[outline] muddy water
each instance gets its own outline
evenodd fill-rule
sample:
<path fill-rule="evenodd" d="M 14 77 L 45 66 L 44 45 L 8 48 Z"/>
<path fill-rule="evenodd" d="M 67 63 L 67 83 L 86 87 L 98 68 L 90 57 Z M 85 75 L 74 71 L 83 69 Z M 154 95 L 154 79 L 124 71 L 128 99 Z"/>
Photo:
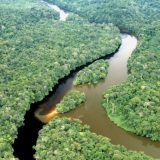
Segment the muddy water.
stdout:
<path fill-rule="evenodd" d="M 115 84 L 121 83 L 127 79 L 127 62 L 133 51 L 136 47 L 137 43 L 137 39 L 132 36 L 124 34 L 122 37 L 122 44 L 119 50 L 113 57 L 108 60 L 109 62 L 108 75 L 105 80 L 101 81 L 96 85 L 84 85 L 77 87 L 71 86 L 76 73 L 69 78 L 62 84 L 60 84 L 55 93 L 46 99 L 45 102 L 40 105 L 38 110 L 35 112 L 35 116 L 41 121 L 45 123 L 49 122 L 53 118 L 55 106 L 70 89 L 76 89 L 85 92 L 87 96 L 87 100 L 84 104 L 72 111 L 58 116 L 62 117 L 63 116 L 81 119 L 83 123 L 89 125 L 91 131 L 96 133 L 110 138 L 113 144 L 120 144 L 131 150 L 142 151 L 148 155 L 156 158 L 160 158 L 160 142 L 154 142 L 148 139 L 143 137 L 137 136 L 118 127 L 112 122 L 111 122 L 101 104 L 102 100 L 103 94 L 108 88 Z"/>

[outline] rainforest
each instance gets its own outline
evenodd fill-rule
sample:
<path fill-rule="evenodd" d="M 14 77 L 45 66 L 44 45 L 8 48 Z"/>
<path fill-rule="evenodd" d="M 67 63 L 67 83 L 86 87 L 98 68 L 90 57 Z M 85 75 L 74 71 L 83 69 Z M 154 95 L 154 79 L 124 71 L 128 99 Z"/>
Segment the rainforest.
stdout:
<path fill-rule="evenodd" d="M 117 160 L 156 160 L 160 159 L 160 15 L 160 0 L 61 0 L 0 0 L 0 160 Z"/>

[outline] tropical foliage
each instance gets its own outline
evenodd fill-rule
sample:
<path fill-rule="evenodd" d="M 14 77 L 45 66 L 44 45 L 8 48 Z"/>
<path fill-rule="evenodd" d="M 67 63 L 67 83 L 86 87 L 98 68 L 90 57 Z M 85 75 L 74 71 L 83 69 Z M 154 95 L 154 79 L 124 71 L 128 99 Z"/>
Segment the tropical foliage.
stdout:
<path fill-rule="evenodd" d="M 158 27 L 159 23 L 159 17 L 160 11 L 159 9 L 160 5 L 160 1 L 158 0 L 152 0 L 154 1 L 146 0 L 112 0 L 106 1 L 108 0 L 97 0 L 99 1 L 93 0 L 47 0 L 48 2 L 53 3 L 59 6 L 65 10 L 68 11 L 72 12 L 81 16 L 87 19 L 91 22 L 98 23 L 112 23 L 117 26 L 123 31 L 132 32 L 136 33 L 137 37 L 139 34 L 143 35 L 143 32 L 147 32 L 150 34 L 154 33 L 154 30 L 152 30 L 152 26 L 154 29 Z"/>
<path fill-rule="evenodd" d="M 23 125 L 25 112 L 30 109 L 30 104 L 40 100 L 51 91 L 55 84 L 57 84 L 59 79 L 68 74 L 72 70 L 81 65 L 85 64 L 105 55 L 115 51 L 119 45 L 119 30 L 112 25 L 100 25 L 85 23 L 82 24 L 71 21 L 65 22 L 59 22 L 59 15 L 48 7 L 46 4 L 38 0 L 0 0 L 0 57 L 0 119 L 1 123 L 0 128 L 0 157 L 8 160 L 12 158 L 14 159 L 12 145 L 17 135 L 17 128 Z"/>
<path fill-rule="evenodd" d="M 56 105 L 56 109 L 58 113 L 64 113 L 74 109 L 74 108 L 78 107 L 81 103 L 85 102 L 86 96 L 85 98 L 85 93 L 78 91 L 73 91 L 75 90 L 71 91 L 70 91 L 67 95 L 63 97 L 62 101 L 58 104 Z"/>
<path fill-rule="evenodd" d="M 155 85 L 151 84 L 153 83 L 148 83 L 144 81 L 137 82 L 135 82 L 129 83 L 131 82 L 124 83 L 118 86 L 115 86 L 108 90 L 104 96 L 103 106 L 105 107 L 110 118 L 116 123 L 123 128 L 138 134 L 139 135 L 150 137 L 154 140 L 159 140 L 160 142 L 160 134 L 159 136 L 160 130 L 160 108 L 158 104 L 160 104 L 160 95 L 158 90 L 160 90 L 160 83 L 155 82 Z M 134 91 L 129 89 L 131 88 L 135 90 Z"/>
<path fill-rule="evenodd" d="M 97 61 L 93 63 L 87 67 L 86 66 L 83 70 L 79 71 L 73 83 L 75 84 L 73 85 L 87 84 L 85 83 L 92 84 L 99 83 L 97 82 L 101 79 L 105 79 L 107 75 L 107 70 L 109 65 L 108 61 L 104 60 L 97 60 Z"/>
<path fill-rule="evenodd" d="M 34 157 L 39 160 L 152 160 L 152 158 L 147 156 L 142 153 L 133 151 L 128 151 L 125 147 L 118 145 L 113 145 L 108 138 L 101 136 L 99 136 L 89 131 L 89 127 L 86 125 L 82 125 L 80 120 L 73 120 L 66 118 L 55 118 L 51 121 L 45 126 L 43 128 L 39 133 L 39 138 L 35 147 L 36 151 L 37 151 Z"/>
<path fill-rule="evenodd" d="M 129 61 L 129 76 L 127 82 L 112 88 L 106 94 L 104 98 L 103 104 L 112 120 L 120 126 L 135 133 L 152 138 L 154 140 L 160 140 L 160 129 L 159 125 L 160 119 L 159 111 L 160 103 L 159 93 L 160 87 L 160 72 L 159 68 L 160 56 L 159 52 L 160 48 L 159 41 L 160 43 L 160 24 L 159 20 L 160 10 L 160 0 L 101 0 L 97 1 L 93 0 L 49 0 L 59 5 L 66 10 L 71 11 L 79 15 L 73 15 L 68 18 L 68 22 L 58 22 L 59 15 L 42 2 L 38 0 L 0 0 L 0 61 L 0 119 L 1 123 L 0 128 L 0 159 L 14 159 L 12 145 L 17 135 L 17 129 L 23 124 L 25 112 L 30 108 L 30 104 L 43 98 L 61 78 L 68 74 L 73 69 L 80 65 L 85 64 L 107 54 L 114 52 L 120 43 L 119 30 L 111 24 L 107 25 L 105 23 L 112 23 L 121 29 L 121 31 L 133 32 L 139 38 L 139 44 L 137 49 Z M 79 127 L 74 130 L 74 124 L 70 121 L 66 122 L 62 120 L 62 123 L 55 122 L 58 124 L 55 130 L 54 140 L 59 138 L 58 145 L 60 151 L 63 145 L 71 147 L 71 152 L 67 156 L 68 149 L 63 151 L 62 155 L 75 158 L 73 150 L 80 155 L 81 160 L 85 156 L 95 160 L 97 156 L 103 159 L 105 152 L 105 157 L 109 156 L 109 159 L 150 159 L 141 154 L 130 152 L 125 149 L 118 146 L 114 146 L 104 138 L 86 131 L 85 136 L 87 143 L 84 147 L 80 145 L 80 150 L 84 154 L 78 153 L 80 141 L 83 145 L 84 138 L 76 141 L 76 137 Z M 37 159 L 42 158 L 48 155 L 47 158 L 54 157 L 52 150 L 54 146 L 52 139 L 52 128 L 55 125 L 53 121 L 42 130 L 40 137 L 37 143 L 37 151 L 36 155 Z M 66 128 L 66 126 L 71 126 L 68 133 L 64 128 L 62 133 L 59 131 L 63 123 Z M 59 135 L 69 134 L 74 135 L 68 139 Z M 56 158 L 60 156 L 55 151 Z M 84 22 L 80 16 L 85 18 Z M 91 24 L 87 22 L 96 22 Z M 75 145 L 73 140 L 77 142 Z M 49 142 L 46 137 L 50 140 Z"/>
<path fill-rule="evenodd" d="M 138 47 L 133 55 L 130 59 L 128 64 L 129 70 L 129 76 L 127 82 L 117 86 L 115 86 L 108 91 L 104 97 L 103 106 L 105 107 L 110 119 L 120 126 L 139 135 L 149 137 L 153 140 L 160 140 L 160 124 L 159 126 L 160 118 L 160 99 L 159 95 L 160 87 L 159 88 L 160 80 L 160 71 L 159 67 L 160 59 L 160 52 L 159 54 L 160 46 L 160 30 L 159 32 L 160 24 L 159 18 L 160 12 L 160 0 L 136 0 L 138 1 L 132 0 L 101 0 L 97 1 L 93 0 L 48 0 L 60 6 L 66 10 L 71 11 L 83 17 L 87 18 L 90 22 L 103 23 L 112 23 L 120 28 L 121 31 L 130 32 L 134 33 L 137 37 L 139 41 Z"/>

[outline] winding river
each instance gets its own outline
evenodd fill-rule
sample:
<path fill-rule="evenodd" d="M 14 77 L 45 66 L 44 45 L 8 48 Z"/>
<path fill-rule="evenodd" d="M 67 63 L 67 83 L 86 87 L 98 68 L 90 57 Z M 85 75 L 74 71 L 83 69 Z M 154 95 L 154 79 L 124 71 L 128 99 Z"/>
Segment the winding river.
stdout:
<path fill-rule="evenodd" d="M 120 48 L 118 52 L 114 54 L 114 56 L 109 59 L 108 75 L 105 80 L 100 81 L 97 85 L 82 85 L 78 87 L 74 87 L 72 84 L 74 79 L 76 75 L 76 72 L 68 78 L 64 83 L 60 84 L 54 94 L 49 96 L 43 103 L 39 105 L 39 109 L 35 112 L 35 116 L 43 123 L 47 123 L 53 118 L 55 106 L 63 97 L 69 90 L 74 89 L 85 92 L 87 96 L 86 102 L 79 107 L 67 113 L 58 115 L 58 116 L 63 117 L 63 116 L 80 119 L 84 124 L 88 124 L 90 126 L 90 130 L 100 135 L 106 136 L 106 137 L 110 138 L 113 144 L 119 144 L 123 145 L 128 149 L 139 151 L 143 151 L 146 154 L 156 158 L 160 158 L 160 151 L 159 153 L 160 143 L 158 142 L 153 142 L 147 138 L 138 136 L 130 132 L 128 132 L 115 125 L 113 122 L 111 122 L 102 106 L 102 102 L 103 94 L 107 89 L 113 85 L 121 83 L 126 80 L 128 75 L 127 72 L 127 62 L 129 57 L 136 47 L 137 43 L 137 39 L 133 36 L 126 34 L 122 34 L 122 43 Z"/>
<path fill-rule="evenodd" d="M 121 46 L 118 52 L 114 54 L 114 56 L 109 59 L 109 63 L 108 74 L 105 80 L 100 81 L 97 85 L 82 85 L 78 87 L 73 87 L 72 83 L 77 73 L 74 74 L 65 81 L 65 83 L 60 84 L 54 94 L 47 98 L 45 102 L 40 105 L 38 110 L 35 112 L 35 116 L 44 123 L 48 122 L 53 118 L 54 114 L 55 105 L 59 102 L 68 91 L 72 89 L 76 89 L 85 92 L 87 96 L 86 102 L 79 107 L 74 110 L 64 114 L 58 116 L 63 116 L 80 119 L 83 123 L 89 125 L 91 131 L 104 136 L 110 138 L 113 144 L 119 144 L 123 145 L 129 149 L 138 151 L 142 151 L 146 154 L 156 158 L 160 158 L 160 142 L 153 142 L 147 138 L 138 136 L 130 132 L 128 132 L 115 125 L 113 122 L 111 122 L 102 106 L 102 101 L 103 95 L 106 90 L 113 85 L 121 83 L 127 80 L 128 75 L 127 66 L 127 62 L 132 53 L 137 45 L 137 39 L 133 36 L 126 34 L 121 34 L 122 42 Z M 68 13 L 67 14 L 62 10 L 58 7 L 54 5 L 48 5 L 60 13 L 60 20 L 66 20 Z"/>
<path fill-rule="evenodd" d="M 25 150 L 29 150 L 29 148 L 25 148 L 19 151 L 23 146 L 27 146 L 27 142 L 28 143 L 34 139 L 33 136 L 37 137 L 38 135 L 32 135 L 42 128 L 43 124 L 48 123 L 54 116 L 54 112 L 56 104 L 60 102 L 65 94 L 70 90 L 74 89 L 85 92 L 87 96 L 86 102 L 79 107 L 67 113 L 63 114 L 59 114 L 58 116 L 63 117 L 63 116 L 67 117 L 76 118 L 80 119 L 83 123 L 89 125 L 91 131 L 104 136 L 110 138 L 113 144 L 119 144 L 123 145 L 128 149 L 139 151 L 143 151 L 146 154 L 156 158 L 160 158 L 160 142 L 154 142 L 147 138 L 141 137 L 134 134 L 126 131 L 122 129 L 117 126 L 112 122 L 111 122 L 102 106 L 102 101 L 103 95 L 106 90 L 113 85 L 121 83 L 127 80 L 128 75 L 127 70 L 127 62 L 132 53 L 137 45 L 137 40 L 134 36 L 126 34 L 121 34 L 122 43 L 119 49 L 111 58 L 107 59 L 109 62 L 108 74 L 105 80 L 101 80 L 97 85 L 83 85 L 76 87 L 73 86 L 73 81 L 77 73 L 77 71 L 72 72 L 71 74 L 56 86 L 54 91 L 47 96 L 43 101 L 33 105 L 36 107 L 31 107 L 32 109 L 27 114 L 25 118 L 25 126 L 19 129 L 19 133 L 20 139 L 16 141 L 15 148 L 17 151 L 17 155 L 19 154 L 21 157 L 27 155 L 29 151 L 23 151 Z M 69 14 L 65 12 L 58 7 L 54 5 L 48 4 L 50 7 L 60 13 L 60 20 L 64 22 Z M 25 138 L 25 134 L 30 128 L 31 136 L 29 137 L 26 134 L 26 139 Z M 23 144 L 21 144 L 21 137 L 27 141 Z M 36 144 L 31 142 L 31 146 L 32 145 Z M 21 151 L 23 155 L 20 155 Z M 28 157 L 30 159 L 32 158 Z"/>

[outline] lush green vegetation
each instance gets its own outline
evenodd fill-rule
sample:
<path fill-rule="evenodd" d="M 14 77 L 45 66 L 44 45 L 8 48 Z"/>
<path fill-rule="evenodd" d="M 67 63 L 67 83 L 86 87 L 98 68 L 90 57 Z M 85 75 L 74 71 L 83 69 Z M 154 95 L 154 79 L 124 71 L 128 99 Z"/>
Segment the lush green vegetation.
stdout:
<path fill-rule="evenodd" d="M 119 45 L 119 30 L 112 25 L 100 25 L 85 23 L 81 24 L 72 20 L 65 22 L 58 22 L 59 17 L 57 13 L 52 10 L 46 5 L 38 0 L 0 0 L 0 56 L 1 54 L 0 63 L 0 119 L 1 123 L 0 128 L 0 158 L 9 159 L 13 158 L 13 150 L 11 146 L 17 136 L 17 128 L 23 125 L 25 112 L 30 108 L 30 104 L 40 100 L 58 83 L 58 80 L 68 74 L 73 68 L 94 60 L 100 57 L 115 51 Z"/>
<path fill-rule="evenodd" d="M 66 118 L 55 118 L 47 124 L 39 133 L 39 138 L 35 147 L 36 151 L 35 158 L 39 160 L 94 160 L 149 160 L 153 159 L 139 152 L 129 151 L 125 148 L 123 146 L 111 144 L 110 140 L 109 139 L 102 136 L 99 136 L 89 131 L 89 127 L 86 125 L 82 125 L 80 121 L 81 120 L 73 120 Z"/>
<path fill-rule="evenodd" d="M 120 126 L 139 135 L 149 137 L 153 140 L 160 140 L 160 111 L 160 97 L 159 93 L 160 89 L 160 69 L 159 71 L 160 56 L 159 52 L 160 48 L 160 30 L 159 32 L 160 24 L 159 18 L 160 12 L 160 1 L 158 0 L 114 0 L 110 1 L 104 0 L 94 1 L 96 0 L 49 0 L 60 6 L 66 10 L 71 11 L 83 17 L 88 18 L 89 22 L 104 23 L 112 23 L 117 26 L 123 31 L 132 32 L 138 37 L 139 41 L 138 47 L 132 57 L 130 58 L 128 66 L 130 75 L 129 73 L 128 81 L 120 85 L 115 86 L 108 91 L 104 97 L 103 106 L 105 107 L 110 119 L 116 123 Z"/>
<path fill-rule="evenodd" d="M 151 30 L 157 28 L 158 30 L 159 23 L 159 19 L 160 9 L 159 11 L 160 1 L 158 0 L 152 0 L 154 1 L 146 0 L 112 0 L 106 1 L 108 0 L 98 0 L 100 1 L 92 0 L 46 0 L 49 2 L 56 4 L 65 10 L 73 12 L 87 19 L 91 22 L 102 23 L 112 23 L 120 28 L 121 30 L 131 32 L 136 32 L 136 35 L 144 35 L 144 32 L 146 32 L 150 34 L 154 34 L 155 30 Z"/>
<path fill-rule="evenodd" d="M 153 83 L 148 83 L 144 81 L 130 83 L 130 81 L 117 86 L 115 86 L 108 90 L 104 96 L 103 106 L 105 107 L 110 118 L 116 123 L 120 126 L 127 130 L 137 133 L 139 135 L 150 137 L 154 140 L 160 140 L 160 118 L 159 120 L 160 112 L 160 108 L 158 104 L 159 104 L 160 98 L 159 89 L 160 91 L 160 83 L 155 83 L 155 85 L 151 84 Z M 132 88 L 134 89 L 134 91 L 129 89 Z"/>
<path fill-rule="evenodd" d="M 74 109 L 74 108 L 78 107 L 81 103 L 85 102 L 86 96 L 85 98 L 85 93 L 78 91 L 73 90 L 71 91 L 70 91 L 67 95 L 63 97 L 62 101 L 60 103 L 56 105 L 56 109 L 58 113 L 64 113 Z"/>
<path fill-rule="evenodd" d="M 17 128 L 23 125 L 24 115 L 29 108 L 31 103 L 41 100 L 52 88 L 58 81 L 76 67 L 96 59 L 107 54 L 113 53 L 120 44 L 119 30 L 111 24 L 107 25 L 104 23 L 112 23 L 122 30 L 135 33 L 139 40 L 139 45 L 136 51 L 131 58 L 128 65 L 130 74 L 127 82 L 112 88 L 106 94 L 104 98 L 103 104 L 112 120 L 122 127 L 137 134 L 149 137 L 155 140 L 160 140 L 160 122 L 160 99 L 159 95 L 160 85 L 159 78 L 160 72 L 159 68 L 160 56 L 159 52 L 160 48 L 159 41 L 160 43 L 160 24 L 159 20 L 160 10 L 160 0 L 101 0 L 97 1 L 93 0 L 50 0 L 65 9 L 74 12 L 80 16 L 73 15 L 68 18 L 68 22 L 58 22 L 59 15 L 43 3 L 38 0 L 0 0 L 0 57 L 0 119 L 1 123 L 0 128 L 0 159 L 14 159 L 12 145 L 17 135 Z M 61 144 L 55 147 L 60 147 L 69 146 L 72 152 L 67 155 L 68 150 L 63 150 L 62 155 L 69 159 L 70 157 L 75 159 L 74 151 L 76 150 L 82 160 L 84 156 L 94 159 L 101 156 L 110 159 L 149 159 L 142 155 L 127 151 L 122 147 L 114 146 L 105 138 L 97 136 L 86 130 L 84 134 L 87 139 L 87 144 L 81 146 L 83 152 L 80 154 L 78 150 L 80 142 L 83 143 L 84 139 L 78 139 L 75 145 L 73 139 L 75 133 L 75 138 L 80 136 L 78 130 L 83 133 L 83 127 L 78 124 L 67 120 L 62 120 L 62 124 L 54 121 L 45 126 L 40 135 L 36 148 L 37 150 L 36 156 L 43 159 L 44 152 L 48 158 L 54 156 L 52 152 L 54 145 L 51 139 L 52 127 L 57 125 L 54 131 L 57 131 L 53 140 L 60 139 Z M 63 139 L 62 135 L 68 135 L 72 130 L 70 139 Z M 59 132 L 61 127 L 59 125 L 70 128 L 69 132 L 62 127 L 63 132 Z M 55 152 L 56 158 L 62 157 Z M 91 22 L 96 22 L 92 24 L 88 23 L 86 19 Z M 74 123 L 79 126 L 74 128 Z M 50 139 L 50 141 L 46 140 L 46 137 Z M 47 155 L 45 148 L 48 150 Z M 47 142 L 42 144 L 40 142 Z M 81 15 L 85 20 L 80 17 Z"/>
<path fill-rule="evenodd" d="M 101 79 L 105 79 L 107 75 L 107 70 L 109 65 L 108 61 L 104 60 L 98 60 L 96 61 L 87 67 L 86 66 L 83 70 L 79 71 L 73 83 L 75 84 L 73 85 L 87 84 L 85 83 L 92 84 L 99 83 L 97 82 Z"/>

